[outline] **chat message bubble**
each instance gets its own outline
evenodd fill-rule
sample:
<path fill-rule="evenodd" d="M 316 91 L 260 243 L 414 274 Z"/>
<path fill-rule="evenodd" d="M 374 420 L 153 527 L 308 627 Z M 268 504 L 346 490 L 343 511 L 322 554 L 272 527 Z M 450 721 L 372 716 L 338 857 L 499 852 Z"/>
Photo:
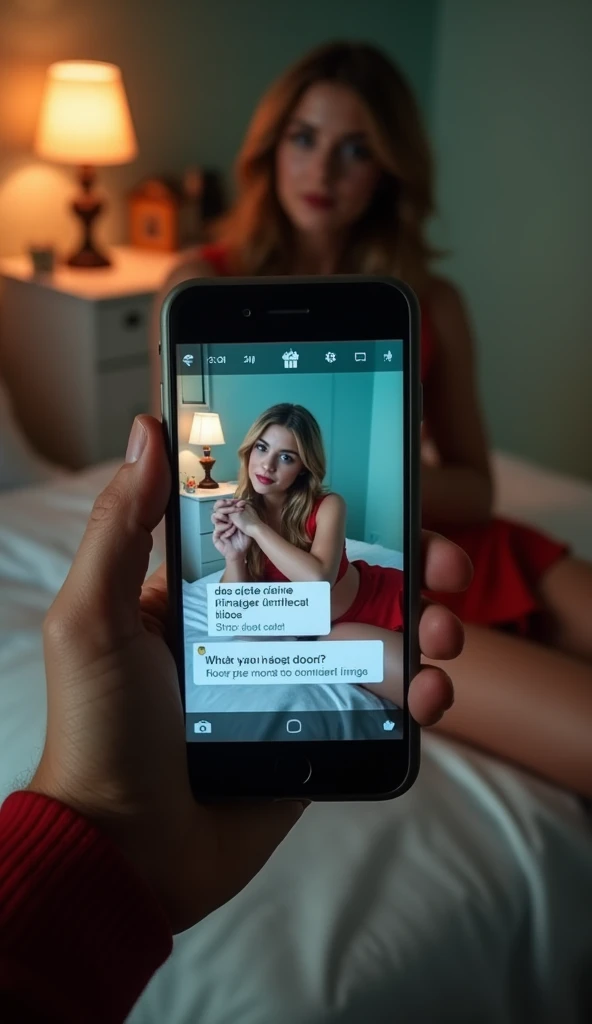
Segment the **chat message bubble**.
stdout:
<path fill-rule="evenodd" d="M 382 641 L 288 641 L 212 643 L 197 643 L 193 645 L 193 677 L 195 685 L 312 684 L 326 683 L 355 684 L 384 682 L 384 658 Z"/>
<path fill-rule="evenodd" d="M 250 583 L 207 583 L 208 635 L 226 637 L 286 635 L 315 636 L 328 634 L 330 630 L 330 586 L 328 582 Z"/>

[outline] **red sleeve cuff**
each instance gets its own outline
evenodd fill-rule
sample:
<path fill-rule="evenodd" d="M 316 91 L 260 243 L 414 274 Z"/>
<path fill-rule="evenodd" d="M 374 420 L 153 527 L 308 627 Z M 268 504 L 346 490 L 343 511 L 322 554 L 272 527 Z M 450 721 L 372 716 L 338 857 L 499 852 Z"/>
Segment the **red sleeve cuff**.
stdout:
<path fill-rule="evenodd" d="M 67 1021 L 109 1022 L 124 1021 L 146 984 L 172 951 L 172 936 L 167 919 L 153 895 L 109 839 L 84 818 L 57 801 L 35 793 L 17 792 L 8 797 L 0 811 L 0 991 L 6 993 L 10 1004 L 33 1012 L 40 1011 L 39 1019 Z"/>

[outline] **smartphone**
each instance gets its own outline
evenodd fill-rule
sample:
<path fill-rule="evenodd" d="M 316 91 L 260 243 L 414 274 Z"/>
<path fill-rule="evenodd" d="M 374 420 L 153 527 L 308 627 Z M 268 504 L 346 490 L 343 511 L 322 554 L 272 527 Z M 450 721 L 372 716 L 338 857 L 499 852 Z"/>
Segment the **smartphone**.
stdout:
<path fill-rule="evenodd" d="M 324 800 L 386 799 L 400 795 L 412 785 L 419 767 L 419 734 L 407 710 L 407 686 L 419 668 L 420 534 L 419 462 L 421 406 L 418 303 L 410 289 L 398 280 L 359 277 L 195 280 L 176 287 L 163 304 L 161 328 L 162 410 L 174 485 L 167 514 L 167 565 L 174 645 L 185 715 L 188 764 L 193 791 L 199 800 L 289 798 Z"/>

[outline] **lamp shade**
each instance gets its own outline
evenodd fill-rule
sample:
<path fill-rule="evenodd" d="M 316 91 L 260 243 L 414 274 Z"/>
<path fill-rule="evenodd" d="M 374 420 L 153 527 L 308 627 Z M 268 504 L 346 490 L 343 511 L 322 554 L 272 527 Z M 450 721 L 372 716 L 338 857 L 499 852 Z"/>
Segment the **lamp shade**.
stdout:
<path fill-rule="evenodd" d="M 203 445 L 201 446 L 224 445 L 225 441 L 218 413 L 194 413 L 193 420 L 188 444 Z"/>
<path fill-rule="evenodd" d="M 130 162 L 137 154 L 137 143 L 120 69 L 112 64 L 97 62 L 63 61 L 51 65 L 48 70 L 34 148 L 40 156 L 58 162 L 85 165 L 112 165 Z"/>

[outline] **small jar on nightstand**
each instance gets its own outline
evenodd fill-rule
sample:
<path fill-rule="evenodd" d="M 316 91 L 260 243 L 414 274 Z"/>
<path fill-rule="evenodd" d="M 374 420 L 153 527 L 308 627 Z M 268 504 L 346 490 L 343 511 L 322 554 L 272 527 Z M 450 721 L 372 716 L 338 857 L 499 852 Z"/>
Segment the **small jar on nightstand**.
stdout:
<path fill-rule="evenodd" d="M 211 518 L 215 502 L 221 498 L 233 496 L 237 486 L 237 482 L 223 482 L 214 490 L 197 490 L 193 493 L 187 493 L 181 488 L 180 514 L 181 544 L 183 555 L 183 579 L 190 582 L 220 570 L 224 568 L 225 562 L 213 544 L 213 525 Z"/>

